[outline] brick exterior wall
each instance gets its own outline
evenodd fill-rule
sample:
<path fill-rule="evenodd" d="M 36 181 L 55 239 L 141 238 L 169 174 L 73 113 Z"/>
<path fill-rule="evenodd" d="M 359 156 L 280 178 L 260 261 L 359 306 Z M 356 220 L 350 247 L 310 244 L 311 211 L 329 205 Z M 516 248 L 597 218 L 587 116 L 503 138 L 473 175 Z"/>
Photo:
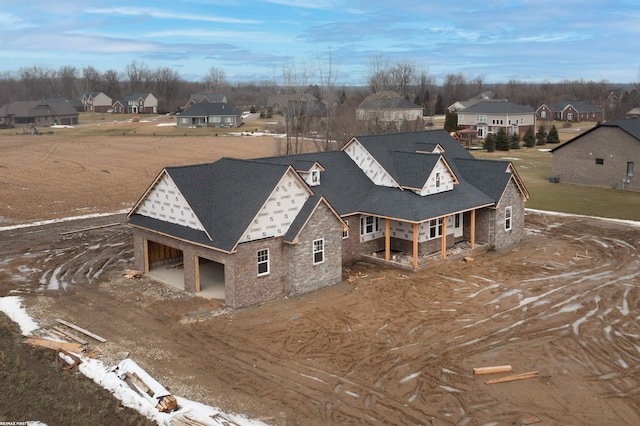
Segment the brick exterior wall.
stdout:
<path fill-rule="evenodd" d="M 299 236 L 297 244 L 289 245 L 289 285 L 288 290 L 292 293 L 299 294 L 304 293 L 335 284 L 342 281 L 342 233 L 340 222 L 326 205 L 322 203 L 318 207 Z M 313 240 L 324 239 L 324 259 L 322 263 L 314 264 L 313 253 Z"/>
<path fill-rule="evenodd" d="M 590 186 L 616 188 L 640 192 L 640 180 L 637 176 L 640 171 L 640 141 L 618 127 L 601 126 L 582 136 L 578 139 L 555 150 L 552 154 L 552 176 L 558 179 L 560 183 L 569 183 Z M 627 162 L 634 162 L 634 177 L 627 176 Z M 596 164 L 596 159 L 601 159 L 603 164 Z"/>

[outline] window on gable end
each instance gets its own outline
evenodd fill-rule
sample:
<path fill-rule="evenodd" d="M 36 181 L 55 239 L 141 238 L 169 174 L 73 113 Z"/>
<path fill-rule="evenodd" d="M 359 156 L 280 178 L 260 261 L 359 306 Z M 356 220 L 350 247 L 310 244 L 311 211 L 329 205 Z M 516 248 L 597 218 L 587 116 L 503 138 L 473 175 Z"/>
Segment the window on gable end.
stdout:
<path fill-rule="evenodd" d="M 440 172 L 436 172 L 435 179 L 435 186 L 436 188 L 440 188 L 441 180 L 441 176 Z"/>
<path fill-rule="evenodd" d="M 261 249 L 263 250 L 258 250 L 257 255 L 257 268 L 258 276 L 266 275 L 270 273 L 270 268 L 269 249 Z"/>
<path fill-rule="evenodd" d="M 314 265 L 319 264 L 324 262 L 324 239 L 322 238 L 313 241 L 313 263 Z"/>
<path fill-rule="evenodd" d="M 512 228 L 512 206 L 507 206 L 505 209 L 505 230 L 509 232 Z"/>

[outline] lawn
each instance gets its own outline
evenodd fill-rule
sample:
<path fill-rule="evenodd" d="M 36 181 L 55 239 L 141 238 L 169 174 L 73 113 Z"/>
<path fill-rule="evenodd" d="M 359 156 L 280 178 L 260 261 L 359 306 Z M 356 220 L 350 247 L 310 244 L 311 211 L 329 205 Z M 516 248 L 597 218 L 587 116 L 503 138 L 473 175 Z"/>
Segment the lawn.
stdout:
<path fill-rule="evenodd" d="M 526 204 L 527 208 L 621 219 L 640 221 L 640 193 L 606 188 L 598 188 L 567 184 L 549 182 L 552 165 L 552 154 L 547 150 L 558 145 L 547 145 L 542 147 L 528 148 L 506 152 L 494 152 L 472 151 L 477 158 L 512 161 L 523 180 L 530 194 L 530 198 Z"/>

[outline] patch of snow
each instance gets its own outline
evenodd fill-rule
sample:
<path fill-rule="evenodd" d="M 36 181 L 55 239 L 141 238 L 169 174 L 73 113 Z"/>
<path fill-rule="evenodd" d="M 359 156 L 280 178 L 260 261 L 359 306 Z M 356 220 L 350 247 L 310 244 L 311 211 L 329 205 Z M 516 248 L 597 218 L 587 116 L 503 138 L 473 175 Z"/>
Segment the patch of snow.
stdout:
<path fill-rule="evenodd" d="M 82 361 L 78 368 L 80 372 L 110 392 L 121 401 L 122 405 L 134 409 L 146 417 L 154 421 L 159 425 L 167 425 L 174 416 L 185 414 L 194 419 L 208 425 L 227 425 L 230 421 L 239 426 L 261 426 L 265 423 L 235 414 L 227 414 L 214 407 L 209 406 L 174 395 L 180 408 L 176 411 L 169 413 L 161 413 L 147 400 L 132 389 L 114 373 L 112 368 L 108 368 L 99 360 L 84 357 L 78 354 Z M 25 336 L 40 328 L 28 314 L 22 305 L 22 298 L 17 296 L 0 297 L 0 310 L 20 326 L 21 332 Z M 60 357 L 70 364 L 74 361 L 60 352 Z M 357 397 L 357 394 L 347 393 Z"/>

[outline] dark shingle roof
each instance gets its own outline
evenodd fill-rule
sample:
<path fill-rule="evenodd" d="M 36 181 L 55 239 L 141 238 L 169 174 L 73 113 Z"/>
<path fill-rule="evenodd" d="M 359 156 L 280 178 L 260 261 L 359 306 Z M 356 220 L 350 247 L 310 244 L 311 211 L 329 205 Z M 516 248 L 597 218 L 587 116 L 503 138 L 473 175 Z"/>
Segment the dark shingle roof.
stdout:
<path fill-rule="evenodd" d="M 241 112 L 236 107 L 229 103 L 219 102 L 199 102 L 180 113 L 180 116 L 185 117 L 193 117 L 216 116 L 240 116 Z"/>
<path fill-rule="evenodd" d="M 323 198 L 342 217 L 359 213 L 413 222 L 419 222 L 497 203 L 511 176 L 507 171 L 509 163 L 475 159 L 454 139 L 443 130 L 411 133 L 355 137 L 360 143 L 387 166 L 392 168 L 398 180 L 412 187 L 421 187 L 441 155 L 416 153 L 416 147 L 423 151 L 428 147 L 442 146 L 445 151 L 443 155 L 459 181 L 452 190 L 422 197 L 413 191 L 375 185 L 344 151 L 321 152 L 246 160 L 223 159 L 211 164 L 165 168 L 166 172 L 175 183 L 212 239 L 203 232 L 132 214 L 130 223 L 228 251 L 233 249 L 289 167 L 308 169 L 309 165 L 317 162 L 324 168 L 319 185 L 312 188 L 311 195 L 294 220 L 285 237 L 289 241 L 294 238 Z"/>
<path fill-rule="evenodd" d="M 630 119 L 621 119 L 608 121 L 601 124 L 573 138 L 565 143 L 554 148 L 549 152 L 553 152 L 552 153 L 589 134 L 592 132 L 596 131 L 601 127 L 617 127 L 621 129 L 640 141 L 640 119 L 632 118 Z"/>
<path fill-rule="evenodd" d="M 464 109 L 463 114 L 473 113 L 494 114 L 516 114 L 533 113 L 535 112 L 533 108 L 527 105 L 521 105 L 506 101 L 493 101 L 489 100 L 479 102 Z"/>

